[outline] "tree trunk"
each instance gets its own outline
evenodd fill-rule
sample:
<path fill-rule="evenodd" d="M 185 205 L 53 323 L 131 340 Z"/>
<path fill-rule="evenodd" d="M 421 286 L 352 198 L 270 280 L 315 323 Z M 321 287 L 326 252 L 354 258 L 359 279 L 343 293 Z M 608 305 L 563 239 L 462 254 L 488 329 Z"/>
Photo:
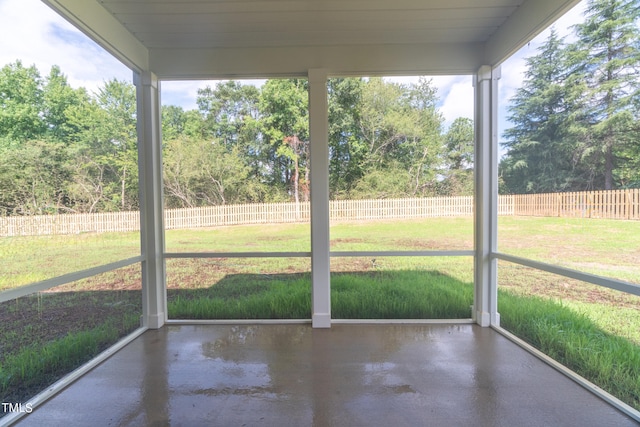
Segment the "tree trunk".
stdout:
<path fill-rule="evenodd" d="M 607 142 L 605 154 L 605 190 L 613 190 L 613 154 L 612 143 Z"/>
<path fill-rule="evenodd" d="M 121 210 L 125 212 L 125 199 L 126 179 L 126 165 L 123 170 L 123 175 L 121 185 Z"/>

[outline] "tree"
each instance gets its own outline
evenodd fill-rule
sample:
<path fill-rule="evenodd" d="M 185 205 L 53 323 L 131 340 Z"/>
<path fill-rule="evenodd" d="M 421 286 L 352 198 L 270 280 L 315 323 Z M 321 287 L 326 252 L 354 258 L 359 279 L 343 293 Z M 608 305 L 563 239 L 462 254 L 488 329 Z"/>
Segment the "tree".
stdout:
<path fill-rule="evenodd" d="M 66 154 L 63 144 L 39 140 L 31 140 L 26 143 L 10 148 L 0 148 L 0 215 L 38 215 L 56 213 L 65 209 L 66 199 L 65 189 L 68 178 L 68 169 L 69 159 Z"/>
<path fill-rule="evenodd" d="M 362 179 L 375 172 L 375 184 L 372 188 L 385 188 L 381 193 L 372 192 L 366 197 L 389 197 L 389 188 L 399 188 L 397 178 L 403 176 L 407 177 L 403 190 L 398 192 L 398 196 L 424 196 L 434 193 L 437 165 L 441 149 L 441 130 L 442 118 L 436 108 L 436 90 L 431 85 L 431 81 L 422 78 L 419 83 L 406 86 L 386 82 L 380 78 L 371 78 L 365 85 L 362 92 L 359 117 L 360 134 L 365 145 L 361 148 L 363 162 L 361 166 L 363 171 Z M 380 180 L 392 179 L 391 185 L 385 185 Z M 363 195 L 363 185 L 356 193 Z"/>
<path fill-rule="evenodd" d="M 42 84 L 40 74 L 35 66 L 25 68 L 19 60 L 14 63 L 6 65 L 0 69 L 0 137 L 6 141 L 23 141 L 41 137 L 45 130 L 45 123 L 41 115 L 42 109 Z"/>
<path fill-rule="evenodd" d="M 180 137 L 171 141 L 165 146 L 164 157 L 164 170 L 165 200 L 166 206 L 170 208 L 208 206 L 232 203 L 243 203 L 263 201 L 268 198 L 268 190 L 259 182 L 250 179 L 250 168 L 245 165 L 240 149 L 237 147 L 230 149 L 220 142 L 186 137 Z"/>
<path fill-rule="evenodd" d="M 500 166 L 500 172 L 509 191 L 517 193 L 534 193 L 586 189 L 579 186 L 583 184 L 576 178 L 574 153 L 575 144 L 572 132 L 575 126 L 580 89 L 579 82 L 572 74 L 568 64 L 562 39 L 552 30 L 547 40 L 538 49 L 538 54 L 527 59 L 527 69 L 522 87 L 517 91 L 509 110 L 509 119 L 515 126 L 503 132 L 506 140 L 502 145 L 509 150 L 502 160 Z"/>
<path fill-rule="evenodd" d="M 247 145 L 255 134 L 248 129 L 257 118 L 259 113 L 258 108 L 259 90 L 255 86 L 242 84 L 236 81 L 231 80 L 216 84 L 214 89 L 208 86 L 198 90 L 197 104 L 205 122 L 206 136 L 215 139 L 228 146 Z"/>
<path fill-rule="evenodd" d="M 307 80 L 291 79 L 273 79 L 266 82 L 262 88 L 260 100 L 261 124 L 262 133 L 265 139 L 265 149 L 268 154 L 272 172 L 271 185 L 282 183 L 289 186 L 289 191 L 296 199 L 300 188 L 299 169 L 304 170 L 305 181 L 302 183 L 305 189 L 305 198 L 308 198 L 309 178 L 309 156 L 308 143 L 309 139 L 308 118 L 308 84 Z"/>
<path fill-rule="evenodd" d="M 452 124 L 444 137 L 445 144 L 444 157 L 444 179 L 441 185 L 443 188 L 443 193 L 449 195 L 472 195 L 474 187 L 474 178 L 473 174 L 474 166 L 474 132 L 473 121 L 468 118 L 458 117 Z"/>
<path fill-rule="evenodd" d="M 70 136 L 71 143 L 68 149 L 70 156 L 76 160 L 71 166 L 73 170 L 73 181 L 69 186 L 71 196 L 76 209 L 85 212 L 125 210 L 136 209 L 138 205 L 136 107 L 135 88 L 130 83 L 114 80 L 106 82 L 99 90 L 95 99 L 85 99 L 66 110 L 69 125 L 75 130 Z"/>
<path fill-rule="evenodd" d="M 330 194 L 332 198 L 347 197 L 357 181 L 362 178 L 365 172 L 363 168 L 367 147 L 361 135 L 360 120 L 360 105 L 365 81 L 361 78 L 330 78 L 328 84 L 329 150 L 330 162 L 329 166 Z"/>
<path fill-rule="evenodd" d="M 87 96 L 85 89 L 74 89 L 68 84 L 66 76 L 62 73 L 59 67 L 54 65 L 51 70 L 44 83 L 42 101 L 42 118 L 44 119 L 46 128 L 45 134 L 49 139 L 63 142 L 67 141 L 70 134 L 73 130 L 68 122 L 67 113 L 67 109 L 82 102 Z"/>
<path fill-rule="evenodd" d="M 66 191 L 67 184 L 70 179 L 70 161 L 66 148 L 68 144 L 67 136 L 70 130 L 66 117 L 66 110 L 80 99 L 84 92 L 80 90 L 76 91 L 69 86 L 58 66 L 53 67 L 44 82 L 35 66 L 26 68 L 18 61 L 0 69 L 0 130 L 2 134 L 0 148 L 2 171 L 0 179 L 1 204 L 0 211 L 11 214 L 32 214 L 55 213 L 66 210 L 69 200 Z"/>
<path fill-rule="evenodd" d="M 185 134 L 186 117 L 185 112 L 182 107 L 170 105 L 163 105 L 161 108 L 161 115 L 162 137 L 164 142 L 176 139 Z"/>
<path fill-rule="evenodd" d="M 420 76 L 417 83 L 410 86 L 408 103 L 409 109 L 405 116 L 407 121 L 405 125 L 410 131 L 405 145 L 408 149 L 408 159 L 413 159 L 408 162 L 411 166 L 410 171 L 412 186 L 411 196 L 425 196 L 434 194 L 437 178 L 438 165 L 442 150 L 442 128 L 443 118 L 436 106 L 438 100 L 436 88 L 432 86 L 432 81 Z"/>
<path fill-rule="evenodd" d="M 618 169 L 625 158 L 640 155 L 640 150 L 637 149 L 640 138 L 640 127 L 638 123 L 638 98 L 640 94 L 640 9 L 637 0 L 590 0 L 585 13 L 585 22 L 576 26 L 578 40 L 572 47 L 572 59 L 576 66 L 576 71 L 586 84 L 584 112 L 584 126 L 580 148 L 581 159 L 588 162 L 591 169 L 597 172 L 600 180 L 595 184 L 609 190 L 619 185 L 624 185 L 625 177 L 618 173 Z"/>

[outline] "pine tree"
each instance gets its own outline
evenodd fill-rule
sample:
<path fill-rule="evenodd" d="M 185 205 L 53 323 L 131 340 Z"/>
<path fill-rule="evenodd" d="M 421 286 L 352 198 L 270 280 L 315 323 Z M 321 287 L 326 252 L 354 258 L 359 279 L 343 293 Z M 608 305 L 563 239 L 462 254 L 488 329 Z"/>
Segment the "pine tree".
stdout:
<path fill-rule="evenodd" d="M 571 60 L 576 66 L 576 73 L 587 86 L 584 98 L 584 121 L 578 153 L 582 162 L 586 164 L 593 174 L 594 186 L 608 190 L 625 184 L 625 163 L 640 155 L 640 128 L 638 124 L 638 98 L 640 94 L 640 4 L 637 0 L 591 0 L 588 4 L 585 13 L 585 22 L 576 26 L 578 40 L 571 48 Z"/>
<path fill-rule="evenodd" d="M 515 125 L 504 133 L 506 140 L 502 145 L 509 150 L 500 164 L 501 174 L 509 191 L 516 193 L 534 193 L 564 191 L 575 189 L 579 184 L 575 182 L 573 157 L 574 147 L 570 134 L 573 125 L 577 88 L 567 65 L 563 40 L 552 30 L 546 42 L 538 48 L 538 54 L 527 59 L 527 69 L 523 85 L 512 100 L 509 119 Z"/>

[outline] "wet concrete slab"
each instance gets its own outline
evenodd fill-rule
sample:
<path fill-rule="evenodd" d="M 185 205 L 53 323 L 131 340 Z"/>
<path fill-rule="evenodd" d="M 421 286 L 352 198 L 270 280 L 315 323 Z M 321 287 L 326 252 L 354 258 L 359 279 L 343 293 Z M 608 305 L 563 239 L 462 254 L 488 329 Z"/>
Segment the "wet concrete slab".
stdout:
<path fill-rule="evenodd" d="M 291 324 L 287 325 L 222 325 L 170 326 L 147 332 L 23 419 L 18 425 L 27 426 L 362 426 L 638 426 L 636 422 L 491 329 L 471 325 L 395 324 L 356 325 L 339 323 L 326 330 Z"/>

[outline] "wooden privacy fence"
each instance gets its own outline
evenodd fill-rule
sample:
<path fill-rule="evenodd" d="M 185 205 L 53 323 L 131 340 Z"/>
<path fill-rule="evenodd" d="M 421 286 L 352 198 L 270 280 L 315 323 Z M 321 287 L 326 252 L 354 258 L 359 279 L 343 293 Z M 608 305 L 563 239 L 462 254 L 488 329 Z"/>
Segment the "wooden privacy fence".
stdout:
<path fill-rule="evenodd" d="M 498 215 L 538 216 L 558 216 L 592 218 L 640 219 L 640 189 L 612 191 L 499 196 Z M 283 203 L 228 205 L 194 208 L 165 210 L 165 229 L 174 229 L 208 227 L 230 225 L 306 222 L 310 220 L 310 204 L 306 203 Z M 474 209 L 472 196 L 464 197 L 444 197 L 366 200 L 339 200 L 330 202 L 330 218 L 335 221 L 348 220 L 399 219 L 438 217 L 471 216 Z M 122 232 L 139 230 L 139 212 L 127 212 L 7 217 L 0 217 L 0 236 L 71 234 L 90 232 Z"/>

